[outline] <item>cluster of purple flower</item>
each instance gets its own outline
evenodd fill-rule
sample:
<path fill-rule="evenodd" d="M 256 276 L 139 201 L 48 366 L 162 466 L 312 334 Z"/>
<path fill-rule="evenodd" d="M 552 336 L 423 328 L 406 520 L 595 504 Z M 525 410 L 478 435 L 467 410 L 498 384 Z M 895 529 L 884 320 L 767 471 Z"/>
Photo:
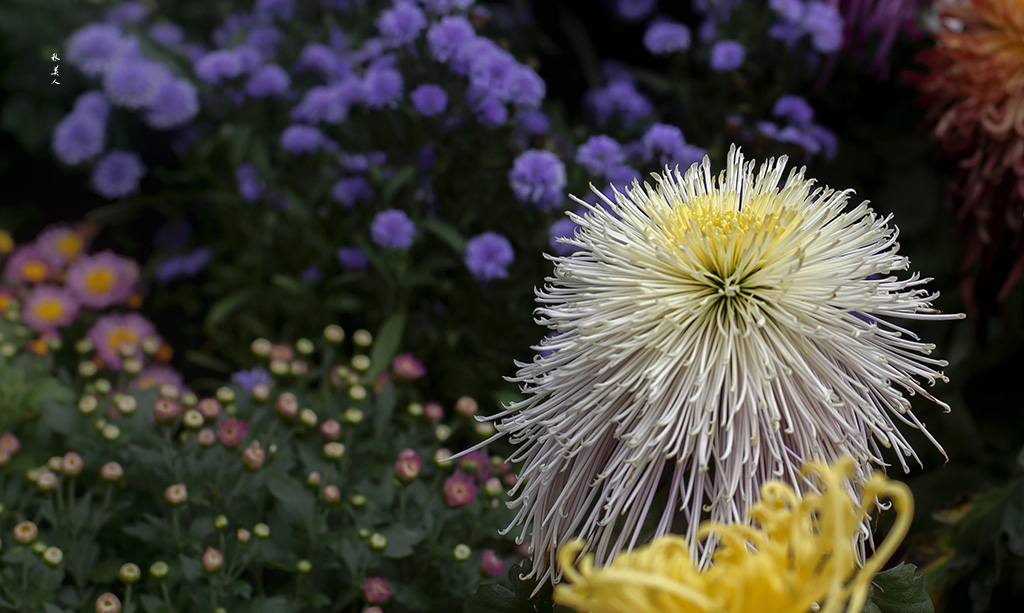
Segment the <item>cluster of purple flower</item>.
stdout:
<path fill-rule="evenodd" d="M 794 45 L 805 37 L 809 37 L 813 48 L 820 53 L 829 54 L 839 50 L 843 43 L 843 18 L 832 4 L 821 0 L 770 0 L 769 4 L 780 20 L 769 28 L 769 35 L 790 45 Z"/>
<path fill-rule="evenodd" d="M 835 156 L 838 143 L 834 134 L 823 126 L 813 123 L 814 111 L 803 97 L 792 95 L 783 95 L 775 102 L 771 116 L 783 124 L 765 121 L 757 123 L 756 130 L 759 135 L 783 143 L 800 146 L 809 156 L 821 154 L 830 161 Z"/>

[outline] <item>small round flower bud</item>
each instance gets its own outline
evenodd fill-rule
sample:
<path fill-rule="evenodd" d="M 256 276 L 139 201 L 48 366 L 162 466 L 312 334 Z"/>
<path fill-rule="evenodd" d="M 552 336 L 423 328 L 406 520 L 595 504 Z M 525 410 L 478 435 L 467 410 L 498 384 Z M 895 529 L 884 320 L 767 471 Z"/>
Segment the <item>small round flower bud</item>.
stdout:
<path fill-rule="evenodd" d="M 17 351 L 17 347 L 13 344 L 8 342 L 3 342 L 5 343 L 0 344 L 0 355 L 3 355 L 5 357 L 11 357 L 15 355 Z M 8 316 L 10 320 L 11 314 L 9 311 Z M 17 317 L 16 315 L 13 317 Z"/>
<path fill-rule="evenodd" d="M 269 365 L 269 369 L 272 374 L 280 376 L 288 374 L 289 370 L 289 365 L 287 361 L 281 360 L 271 360 Z"/>
<path fill-rule="evenodd" d="M 353 424 L 358 424 L 362 422 L 364 418 L 364 413 L 360 409 L 352 407 L 346 410 L 344 414 L 344 418 L 348 423 Z"/>
<path fill-rule="evenodd" d="M 485 490 L 488 495 L 493 496 L 498 496 L 502 494 L 503 487 L 500 480 L 496 477 L 490 477 L 485 483 Z"/>
<path fill-rule="evenodd" d="M 95 609 L 96 613 L 118 613 L 122 610 L 121 603 L 117 596 L 112 593 L 108 592 L 100 595 L 95 602 Z"/>
<path fill-rule="evenodd" d="M 88 353 L 93 350 L 93 344 L 88 339 L 84 338 L 75 342 L 74 348 L 77 353 L 83 354 Z"/>
<path fill-rule="evenodd" d="M 485 438 L 489 437 L 495 433 L 495 429 L 494 425 L 490 422 L 481 422 L 476 424 L 474 428 L 478 435 Z"/>
<path fill-rule="evenodd" d="M 258 538 L 267 539 L 270 535 L 270 528 L 264 523 L 257 523 L 253 528 L 253 532 Z"/>
<path fill-rule="evenodd" d="M 101 468 L 101 477 L 108 482 L 115 482 L 120 480 L 124 474 L 122 466 L 116 462 L 106 462 Z"/>
<path fill-rule="evenodd" d="M 429 402 L 424 408 L 424 413 L 428 420 L 435 422 L 440 421 L 444 416 L 444 411 L 442 406 L 436 402 Z"/>
<path fill-rule="evenodd" d="M 165 578 L 168 574 L 170 569 L 167 563 L 162 561 L 157 561 L 152 564 L 149 569 L 150 574 L 155 578 L 160 579 Z"/>
<path fill-rule="evenodd" d="M 315 487 L 319 487 L 322 482 L 322 476 L 320 472 L 316 471 L 311 471 L 307 476 L 306 482 L 308 486 Z"/>
<path fill-rule="evenodd" d="M 173 384 L 162 384 L 159 388 L 159 395 L 165 398 L 176 399 L 180 396 L 181 391 L 179 387 Z"/>
<path fill-rule="evenodd" d="M 338 460 L 343 456 L 345 451 L 345 444 L 338 442 L 329 442 L 324 445 L 323 450 L 323 455 L 329 459 Z"/>
<path fill-rule="evenodd" d="M 37 467 L 27 469 L 25 475 L 26 480 L 34 483 L 37 482 L 39 476 L 42 470 L 41 468 Z"/>
<path fill-rule="evenodd" d="M 371 361 L 368 355 L 360 354 L 353 357 L 351 361 L 352 367 L 356 370 L 361 372 L 365 371 L 369 369 L 371 365 Z"/>
<path fill-rule="evenodd" d="M 323 333 L 325 339 L 334 344 L 342 343 L 345 337 L 345 333 L 342 327 L 334 324 L 326 326 Z"/>
<path fill-rule="evenodd" d="M 95 381 L 94 384 L 96 391 L 101 394 L 108 394 L 111 390 L 111 385 L 110 381 L 106 379 L 100 378 Z"/>
<path fill-rule="evenodd" d="M 297 398 L 291 393 L 285 392 L 279 396 L 275 404 L 275 408 L 279 415 L 286 418 L 292 418 L 299 412 L 299 404 Z"/>
<path fill-rule="evenodd" d="M 195 429 L 201 428 L 204 423 L 203 415 L 196 409 L 187 409 L 183 416 L 183 421 L 184 425 L 190 428 Z"/>
<path fill-rule="evenodd" d="M 122 582 L 129 584 L 137 582 L 141 577 L 141 570 L 135 563 L 125 563 L 120 567 L 119 576 Z"/>
<path fill-rule="evenodd" d="M 196 406 L 199 400 L 196 394 L 192 392 L 186 392 L 181 395 L 180 400 L 183 405 L 190 408 Z"/>
<path fill-rule="evenodd" d="M 300 360 L 296 360 L 289 363 L 289 372 L 293 375 L 297 377 L 302 376 L 308 373 L 309 367 L 308 363 Z"/>
<path fill-rule="evenodd" d="M 37 485 L 41 491 L 52 491 L 58 486 L 58 478 L 53 472 L 47 469 L 40 472 L 36 480 Z"/>
<path fill-rule="evenodd" d="M 365 505 L 367 501 L 366 495 L 361 494 L 355 494 L 349 497 L 349 503 L 356 507 L 361 507 Z"/>
<path fill-rule="evenodd" d="M 435 451 L 433 459 L 435 463 L 440 466 L 444 465 L 447 460 L 451 457 L 452 453 L 448 448 L 440 448 Z"/>
<path fill-rule="evenodd" d="M 321 424 L 319 430 L 322 437 L 330 441 L 336 440 L 341 436 L 342 428 L 340 423 L 334 419 L 328 419 Z"/>
<path fill-rule="evenodd" d="M 142 360 L 133 357 L 123 360 L 122 367 L 125 372 L 129 374 L 138 374 L 142 369 Z"/>
<path fill-rule="evenodd" d="M 180 505 L 185 503 L 188 499 L 187 487 L 182 483 L 177 483 L 166 488 L 165 493 L 165 498 L 167 502 L 173 505 Z"/>
<path fill-rule="evenodd" d="M 216 573 L 223 567 L 224 561 L 223 554 L 218 550 L 212 547 L 207 547 L 201 559 L 202 567 L 209 573 Z"/>
<path fill-rule="evenodd" d="M 299 573 L 308 574 L 313 569 L 312 564 L 309 560 L 303 559 L 299 559 L 296 564 L 296 568 Z"/>
<path fill-rule="evenodd" d="M 371 345 L 373 340 L 372 334 L 368 331 L 364 329 L 359 329 L 354 332 L 353 339 L 354 344 L 360 347 L 367 347 Z"/>
<path fill-rule="evenodd" d="M 408 414 L 414 417 L 421 417 L 424 413 L 424 406 L 420 403 L 416 402 L 408 403 L 407 410 Z"/>
<path fill-rule="evenodd" d="M 113 441 L 119 438 L 121 433 L 120 428 L 113 424 L 107 424 L 102 430 L 102 435 L 105 439 L 109 441 Z"/>
<path fill-rule="evenodd" d="M 14 537 L 17 542 L 23 545 L 27 545 L 35 541 L 38 535 L 38 529 L 35 523 L 28 521 L 22 521 L 16 525 L 13 531 Z"/>
<path fill-rule="evenodd" d="M 447 440 L 451 436 L 452 430 L 448 425 L 444 424 L 439 424 L 435 429 L 435 435 L 438 441 L 443 442 Z"/>
<path fill-rule="evenodd" d="M 86 395 L 79 400 L 78 407 L 80 412 L 86 415 L 90 415 L 94 413 L 98 406 L 98 401 L 96 397 L 91 395 Z"/>
<path fill-rule="evenodd" d="M 93 376 L 98 372 L 98 368 L 94 362 L 88 361 L 83 361 L 78 364 L 77 371 L 82 377 L 88 378 Z"/>
<path fill-rule="evenodd" d="M 83 461 L 80 455 L 75 452 L 67 452 L 62 459 L 60 469 L 63 474 L 70 477 L 75 477 L 79 475 L 83 468 Z"/>
<path fill-rule="evenodd" d="M 265 453 L 257 441 L 253 441 L 243 452 L 241 462 L 250 470 L 257 471 L 261 469 L 265 460 Z"/>
<path fill-rule="evenodd" d="M 265 357 L 269 356 L 273 346 L 271 342 L 264 338 L 258 338 L 252 342 L 251 349 L 254 354 L 259 357 Z"/>
<path fill-rule="evenodd" d="M 469 546 L 464 544 L 460 543 L 453 550 L 453 556 L 456 561 L 464 561 L 470 558 L 472 552 Z"/>
<path fill-rule="evenodd" d="M 47 466 L 51 471 L 55 471 L 59 472 L 61 470 L 62 460 L 62 456 L 52 456 L 47 462 Z"/>
<path fill-rule="evenodd" d="M 45 549 L 42 555 L 45 562 L 52 567 L 56 567 L 63 561 L 64 555 L 61 549 L 52 546 Z"/>
<path fill-rule="evenodd" d="M 360 528 L 357 532 L 358 536 L 365 539 L 368 538 L 371 534 L 370 530 L 367 528 Z"/>
<path fill-rule="evenodd" d="M 301 338 L 296 341 L 295 346 L 296 352 L 302 355 L 309 355 L 313 354 L 315 348 L 313 342 L 309 339 L 305 338 Z"/>
<path fill-rule="evenodd" d="M 225 403 L 229 403 L 234 401 L 236 396 L 234 391 L 228 387 L 224 386 L 219 388 L 216 392 L 216 397 L 220 402 Z"/>
<path fill-rule="evenodd" d="M 239 528 L 236 533 L 236 536 L 239 542 L 244 543 L 248 543 L 251 538 L 251 533 L 247 530 L 243 528 Z"/>
<path fill-rule="evenodd" d="M 220 401 L 215 398 L 204 398 L 198 402 L 195 407 L 204 419 L 212 421 L 217 419 L 221 414 L 223 412 L 224 408 Z"/>
<path fill-rule="evenodd" d="M 214 445 L 217 441 L 216 435 L 212 428 L 202 428 L 197 432 L 196 437 L 197 442 L 201 445 L 207 447 Z"/>
<path fill-rule="evenodd" d="M 224 515 L 218 515 L 214 520 L 214 525 L 216 529 L 221 530 L 225 528 L 229 525 L 229 519 Z"/>
<path fill-rule="evenodd" d="M 38 555 L 42 555 L 46 550 L 49 546 L 47 544 L 40 541 L 36 541 L 31 545 L 31 549 L 34 553 Z"/>
<path fill-rule="evenodd" d="M 155 355 L 162 345 L 159 339 L 154 337 L 145 337 L 140 343 L 142 350 L 148 355 Z"/>
<path fill-rule="evenodd" d="M 300 411 L 299 416 L 299 421 L 304 425 L 311 428 L 316 426 L 318 420 L 315 412 L 308 408 L 305 408 Z"/>
<path fill-rule="evenodd" d="M 173 423 L 181 412 L 182 404 L 177 400 L 165 398 L 157 398 L 154 403 L 153 414 L 155 420 L 159 423 L 166 424 Z"/>
<path fill-rule="evenodd" d="M 254 386 L 252 390 L 252 397 L 259 402 L 264 402 L 269 398 L 270 392 L 270 388 L 268 384 L 261 383 Z"/>
<path fill-rule="evenodd" d="M 466 396 L 462 396 L 456 401 L 455 408 L 459 414 L 467 417 L 475 415 L 478 409 L 478 403 L 472 397 Z"/>
<path fill-rule="evenodd" d="M 322 494 L 324 501 L 328 504 L 337 504 L 341 498 L 340 490 L 337 486 L 332 484 L 325 487 Z"/>
<path fill-rule="evenodd" d="M 116 394 L 113 400 L 119 412 L 125 415 L 131 415 L 137 409 L 137 402 L 134 397 L 126 394 Z"/>
<path fill-rule="evenodd" d="M 374 533 L 370 536 L 369 541 L 370 547 L 375 550 L 384 550 L 387 546 L 387 540 L 385 536 L 379 533 Z"/>
<path fill-rule="evenodd" d="M 349 398 L 355 401 L 359 401 L 364 400 L 367 396 L 367 391 L 365 387 L 357 384 L 350 387 L 348 392 Z"/>

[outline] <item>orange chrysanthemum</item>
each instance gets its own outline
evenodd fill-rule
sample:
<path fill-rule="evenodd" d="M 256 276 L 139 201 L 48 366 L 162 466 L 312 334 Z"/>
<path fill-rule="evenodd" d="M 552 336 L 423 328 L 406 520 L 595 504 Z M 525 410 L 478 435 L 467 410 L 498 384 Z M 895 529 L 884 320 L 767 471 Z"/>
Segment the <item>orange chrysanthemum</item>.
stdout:
<path fill-rule="evenodd" d="M 920 89 L 922 103 L 929 109 L 935 136 L 944 156 L 957 164 L 946 199 L 966 242 L 961 271 L 961 287 L 969 313 L 978 315 L 1004 300 L 1024 271 L 1024 164 L 1024 0 L 970 0 L 956 4 L 942 4 L 936 47 L 921 53 L 917 59 L 926 69 L 926 73 L 907 75 Z"/>

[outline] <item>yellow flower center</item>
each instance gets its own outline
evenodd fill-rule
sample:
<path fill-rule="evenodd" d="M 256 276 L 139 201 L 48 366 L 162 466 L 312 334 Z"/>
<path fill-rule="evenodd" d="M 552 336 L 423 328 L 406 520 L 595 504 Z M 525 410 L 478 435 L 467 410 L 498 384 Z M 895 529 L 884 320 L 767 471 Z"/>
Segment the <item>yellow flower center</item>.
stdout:
<path fill-rule="evenodd" d="M 89 290 L 98 293 L 103 293 L 108 291 L 114 283 L 115 277 L 114 273 L 108 268 L 99 268 L 91 271 L 85 276 L 85 283 Z"/>
<path fill-rule="evenodd" d="M 39 260 L 29 260 L 23 264 L 21 272 L 23 278 L 30 282 L 37 283 L 45 280 L 49 274 L 49 268 L 46 263 Z"/>
<path fill-rule="evenodd" d="M 46 321 L 54 321 L 61 317 L 64 312 L 64 304 L 60 301 L 55 299 L 43 300 L 37 307 L 36 312 L 37 317 Z"/>
<path fill-rule="evenodd" d="M 107 338 L 108 348 L 118 352 L 122 345 L 134 346 L 138 344 L 139 338 L 137 334 L 131 328 L 121 327 L 115 329 Z"/>
<path fill-rule="evenodd" d="M 14 243 L 12 238 L 6 230 L 0 230 L 0 254 L 6 255 L 12 252 L 14 248 Z"/>
<path fill-rule="evenodd" d="M 58 240 L 56 246 L 59 252 L 64 255 L 67 260 L 72 261 L 76 259 L 82 252 L 84 248 L 84 242 L 81 236 L 74 232 L 70 232 Z"/>

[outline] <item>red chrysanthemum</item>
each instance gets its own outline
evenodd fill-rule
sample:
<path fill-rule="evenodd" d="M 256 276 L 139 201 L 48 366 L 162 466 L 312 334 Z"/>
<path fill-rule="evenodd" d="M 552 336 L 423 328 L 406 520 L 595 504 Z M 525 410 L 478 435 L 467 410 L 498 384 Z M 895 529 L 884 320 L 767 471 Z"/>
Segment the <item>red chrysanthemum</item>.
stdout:
<path fill-rule="evenodd" d="M 942 4 L 936 46 L 919 54 L 916 60 L 926 68 L 925 73 L 907 75 L 919 88 L 943 156 L 956 163 L 946 200 L 966 241 L 961 271 L 961 287 L 968 312 L 976 317 L 1003 302 L 1024 271 L 1024 79 L 1024 0 L 969 0 L 959 4 Z"/>

